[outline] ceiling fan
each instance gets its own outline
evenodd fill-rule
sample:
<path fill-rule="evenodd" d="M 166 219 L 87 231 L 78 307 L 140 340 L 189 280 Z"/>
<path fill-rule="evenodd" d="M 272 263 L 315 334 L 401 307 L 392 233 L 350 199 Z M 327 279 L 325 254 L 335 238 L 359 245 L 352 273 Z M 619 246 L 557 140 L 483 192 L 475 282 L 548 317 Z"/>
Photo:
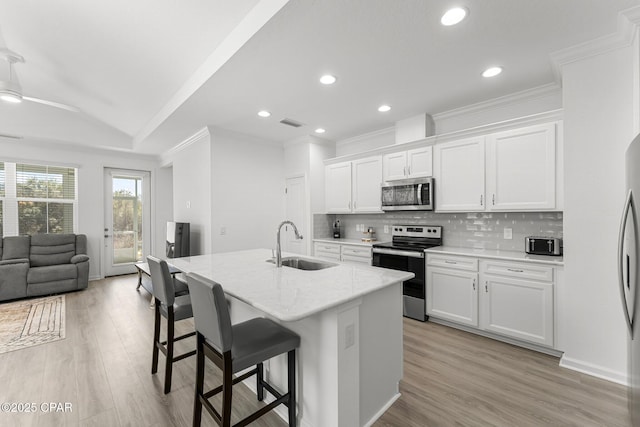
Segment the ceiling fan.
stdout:
<path fill-rule="evenodd" d="M 8 70 L 8 80 L 4 80 L 0 79 L 0 100 L 9 103 L 19 103 L 24 100 L 58 108 L 73 112 L 81 112 L 77 107 L 71 106 L 53 101 L 43 99 L 24 95 L 20 84 L 13 68 L 14 64 L 25 62 L 24 58 L 20 55 L 6 48 L 0 48 L 0 58 L 7 62 Z"/>

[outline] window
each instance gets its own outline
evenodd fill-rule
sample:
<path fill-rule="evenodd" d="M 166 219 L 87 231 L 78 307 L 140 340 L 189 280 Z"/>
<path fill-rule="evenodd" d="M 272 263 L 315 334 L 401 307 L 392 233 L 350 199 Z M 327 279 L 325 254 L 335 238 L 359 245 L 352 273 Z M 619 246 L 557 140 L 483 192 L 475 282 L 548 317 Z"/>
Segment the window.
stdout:
<path fill-rule="evenodd" d="M 77 170 L 73 168 L 25 164 L 18 164 L 6 162 L 0 172 L 0 197 L 3 202 L 0 217 L 3 235 L 30 235 L 44 233 L 75 233 L 75 214 L 77 207 Z"/>

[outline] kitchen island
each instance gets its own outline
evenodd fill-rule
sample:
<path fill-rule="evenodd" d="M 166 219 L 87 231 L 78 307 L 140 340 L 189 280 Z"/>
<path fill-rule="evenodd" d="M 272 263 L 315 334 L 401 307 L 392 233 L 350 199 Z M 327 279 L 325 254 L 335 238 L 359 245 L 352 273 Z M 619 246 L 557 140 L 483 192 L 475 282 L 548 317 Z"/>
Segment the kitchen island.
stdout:
<path fill-rule="evenodd" d="M 298 419 L 301 426 L 359 426 L 370 425 L 399 397 L 398 384 L 402 376 L 402 282 L 414 276 L 410 273 L 373 267 L 338 263 L 328 268 L 312 271 L 307 271 L 289 267 L 278 268 L 267 260 L 271 260 L 271 251 L 266 249 L 252 250 L 172 259 L 170 264 L 187 273 L 196 273 L 220 283 L 229 297 L 232 322 L 237 323 L 260 315 L 271 318 L 302 336 L 298 353 L 297 376 Z M 286 390 L 286 357 L 280 356 L 265 364 L 265 376 L 282 390 Z M 285 419 L 284 406 L 276 411 Z"/>

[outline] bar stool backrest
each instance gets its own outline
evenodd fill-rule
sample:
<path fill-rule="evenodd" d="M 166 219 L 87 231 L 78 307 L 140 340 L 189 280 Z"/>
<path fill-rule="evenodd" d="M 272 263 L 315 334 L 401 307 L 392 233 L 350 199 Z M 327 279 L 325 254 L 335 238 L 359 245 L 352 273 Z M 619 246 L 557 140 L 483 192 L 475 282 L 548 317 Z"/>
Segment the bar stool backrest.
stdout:
<path fill-rule="evenodd" d="M 151 275 L 153 292 L 155 298 L 156 298 L 164 305 L 168 307 L 174 305 L 175 299 L 175 292 L 173 279 L 169 271 L 166 261 L 160 259 L 150 255 L 147 258 Z"/>
<path fill-rule="evenodd" d="M 228 307 L 224 292 L 221 285 L 200 275 L 193 273 L 188 273 L 187 279 L 191 300 L 196 331 L 205 337 L 221 354 L 231 350 L 233 339 L 232 326 Z"/>

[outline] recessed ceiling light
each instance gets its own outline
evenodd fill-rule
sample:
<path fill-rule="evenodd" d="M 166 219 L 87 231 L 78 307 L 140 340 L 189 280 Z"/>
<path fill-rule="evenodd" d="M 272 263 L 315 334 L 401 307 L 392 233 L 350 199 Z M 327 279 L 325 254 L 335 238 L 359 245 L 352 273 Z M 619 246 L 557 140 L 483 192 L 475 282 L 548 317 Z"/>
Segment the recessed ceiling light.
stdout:
<path fill-rule="evenodd" d="M 314 131 L 319 134 L 325 133 L 325 129 L 322 128 L 318 128 Z"/>
<path fill-rule="evenodd" d="M 378 109 L 379 112 L 387 112 L 391 110 L 391 107 L 388 105 L 381 105 Z"/>
<path fill-rule="evenodd" d="M 502 71 L 502 67 L 496 67 L 498 66 L 494 67 L 491 67 L 485 70 L 482 74 L 482 76 L 486 78 L 493 77 L 499 75 Z"/>
<path fill-rule="evenodd" d="M 457 24 L 463 20 L 464 20 L 467 14 L 467 9 L 460 7 L 456 7 L 448 10 L 441 18 L 441 24 L 445 26 L 451 26 Z"/>
<path fill-rule="evenodd" d="M 260 117 L 264 117 L 264 118 L 272 116 L 271 115 L 270 111 L 262 110 L 258 112 L 258 114 Z"/>
<path fill-rule="evenodd" d="M 320 79 L 320 82 L 325 85 L 330 85 L 335 83 L 337 79 L 335 76 L 329 74 L 325 74 L 327 75 L 323 75 Z"/>

